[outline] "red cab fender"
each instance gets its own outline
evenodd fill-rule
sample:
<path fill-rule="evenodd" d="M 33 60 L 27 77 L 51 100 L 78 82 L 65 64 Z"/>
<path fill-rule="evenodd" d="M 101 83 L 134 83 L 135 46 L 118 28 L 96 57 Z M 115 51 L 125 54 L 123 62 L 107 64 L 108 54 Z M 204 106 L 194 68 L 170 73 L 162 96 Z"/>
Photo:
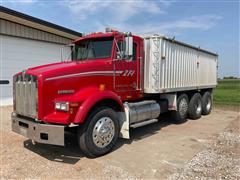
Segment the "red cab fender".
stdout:
<path fill-rule="evenodd" d="M 95 105 L 99 102 L 106 99 L 107 100 L 112 100 L 118 103 L 118 104 L 121 108 L 122 111 L 124 111 L 124 108 L 121 100 L 114 92 L 106 90 L 102 91 L 96 90 L 96 92 L 90 93 L 92 94 L 88 96 L 85 101 L 81 104 L 75 117 L 73 123 L 77 124 L 82 123 L 84 122 L 89 112 L 94 106 Z"/>

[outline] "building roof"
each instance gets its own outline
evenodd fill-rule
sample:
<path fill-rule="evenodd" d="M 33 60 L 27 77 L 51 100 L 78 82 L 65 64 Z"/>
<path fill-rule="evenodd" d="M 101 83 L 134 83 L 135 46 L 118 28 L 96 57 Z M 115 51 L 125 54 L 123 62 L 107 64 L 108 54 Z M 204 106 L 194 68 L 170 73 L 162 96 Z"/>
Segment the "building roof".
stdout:
<path fill-rule="evenodd" d="M 0 7 L 0 18 L 20 24 L 38 29 L 44 31 L 48 32 L 61 36 L 71 39 L 76 39 L 82 36 L 82 33 L 69 29 L 65 27 L 60 26 L 38 18 L 33 17 L 23 13 L 1 6 Z"/>

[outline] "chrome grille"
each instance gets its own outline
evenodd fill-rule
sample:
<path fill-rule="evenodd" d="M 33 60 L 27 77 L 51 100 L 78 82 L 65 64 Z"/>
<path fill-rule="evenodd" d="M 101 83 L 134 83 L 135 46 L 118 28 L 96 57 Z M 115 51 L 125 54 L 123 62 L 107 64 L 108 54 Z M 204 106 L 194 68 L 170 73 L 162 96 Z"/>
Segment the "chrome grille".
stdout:
<path fill-rule="evenodd" d="M 31 75 L 23 73 L 19 75 L 14 77 L 14 87 L 15 109 L 16 113 L 22 115 L 34 118 L 38 117 L 37 116 L 38 99 L 37 88 L 37 80 L 36 76 Z"/>

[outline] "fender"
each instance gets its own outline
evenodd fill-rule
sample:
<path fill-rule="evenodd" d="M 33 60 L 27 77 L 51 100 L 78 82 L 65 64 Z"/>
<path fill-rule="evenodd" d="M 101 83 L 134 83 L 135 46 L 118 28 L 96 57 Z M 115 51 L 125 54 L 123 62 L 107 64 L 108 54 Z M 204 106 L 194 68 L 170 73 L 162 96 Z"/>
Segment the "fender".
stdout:
<path fill-rule="evenodd" d="M 73 123 L 77 124 L 82 123 L 84 122 L 87 116 L 87 115 L 94 105 L 95 105 L 102 100 L 106 99 L 110 99 L 116 101 L 121 107 L 122 111 L 124 111 L 124 108 L 121 99 L 113 92 L 108 90 L 104 90 L 102 91 L 98 89 L 97 88 L 95 92 L 91 91 L 91 94 L 83 101 L 78 110 L 74 119 Z"/>

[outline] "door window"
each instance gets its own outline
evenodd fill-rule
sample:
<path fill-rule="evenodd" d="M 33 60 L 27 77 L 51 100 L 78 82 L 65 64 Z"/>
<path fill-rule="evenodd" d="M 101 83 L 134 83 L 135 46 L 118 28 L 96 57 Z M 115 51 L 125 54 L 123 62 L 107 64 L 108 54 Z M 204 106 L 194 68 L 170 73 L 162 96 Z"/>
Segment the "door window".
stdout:
<path fill-rule="evenodd" d="M 137 44 L 135 43 L 133 43 L 133 55 L 132 59 L 133 61 L 137 60 Z"/>
<path fill-rule="evenodd" d="M 133 60 L 134 62 L 137 58 L 137 44 L 135 43 L 133 43 L 133 55 L 131 56 L 126 56 L 124 53 L 125 45 L 124 41 L 118 41 L 116 51 L 117 49 L 117 59 Z"/>
<path fill-rule="evenodd" d="M 125 45 L 123 41 L 118 41 L 116 51 L 117 49 L 117 54 L 116 52 L 117 56 L 117 59 L 125 59 L 124 54 L 124 45 Z"/>

